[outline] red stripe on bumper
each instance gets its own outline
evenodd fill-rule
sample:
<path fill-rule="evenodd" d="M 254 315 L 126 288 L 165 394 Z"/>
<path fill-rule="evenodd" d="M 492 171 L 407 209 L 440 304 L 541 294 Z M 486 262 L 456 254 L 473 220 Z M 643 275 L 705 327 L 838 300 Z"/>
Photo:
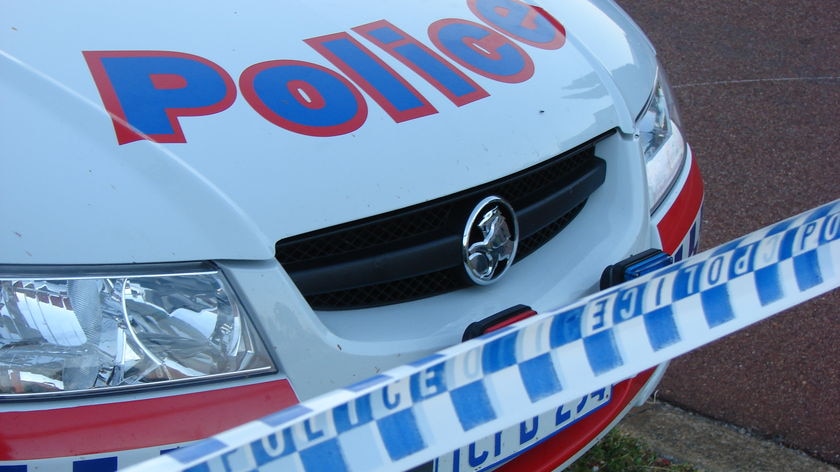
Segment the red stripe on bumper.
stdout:
<path fill-rule="evenodd" d="M 692 159 L 688 177 L 676 200 L 657 226 L 661 238 L 664 251 L 670 254 L 674 253 L 690 230 L 700 210 L 703 201 L 704 185 L 696 159 Z"/>
<path fill-rule="evenodd" d="M 267 415 L 299 402 L 287 380 L 276 381 L 189 394 L 150 399 L 65 408 L 0 413 L 0 460 L 25 460 L 85 455 L 173 444 L 202 439 Z"/>

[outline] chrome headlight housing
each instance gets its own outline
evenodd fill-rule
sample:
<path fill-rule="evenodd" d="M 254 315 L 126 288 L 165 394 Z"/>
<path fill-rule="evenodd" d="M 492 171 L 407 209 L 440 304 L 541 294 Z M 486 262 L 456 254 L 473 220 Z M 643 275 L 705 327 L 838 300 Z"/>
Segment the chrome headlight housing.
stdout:
<path fill-rule="evenodd" d="M 0 399 L 18 399 L 36 396 L 89 393 L 144 386 L 160 386 L 182 381 L 257 374 L 275 371 L 274 365 L 253 324 L 220 270 L 208 263 L 183 265 L 135 267 L 84 273 L 85 269 L 48 268 L 37 270 L 0 266 Z"/>
<path fill-rule="evenodd" d="M 645 160 L 651 213 L 660 205 L 678 177 L 686 158 L 686 145 L 679 128 L 679 119 L 676 108 L 676 104 L 666 78 L 660 68 L 655 86 L 646 107 L 639 117 L 636 123 L 637 134 Z"/>

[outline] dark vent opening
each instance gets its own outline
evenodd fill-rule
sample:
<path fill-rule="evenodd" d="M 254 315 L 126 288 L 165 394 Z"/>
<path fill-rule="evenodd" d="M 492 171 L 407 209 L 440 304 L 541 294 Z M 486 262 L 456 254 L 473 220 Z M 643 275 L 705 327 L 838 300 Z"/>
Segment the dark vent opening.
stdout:
<path fill-rule="evenodd" d="M 279 241 L 276 245 L 276 258 L 285 268 L 315 310 L 341 310 L 387 305 L 437 295 L 471 286 L 463 268 L 461 240 L 467 217 L 477 203 L 487 196 L 498 195 L 512 204 L 520 223 L 521 236 L 516 261 L 522 260 L 561 232 L 582 210 L 588 198 L 604 181 L 607 164 L 593 154 L 597 139 L 523 171 L 487 184 L 413 207 L 324 229 Z"/>

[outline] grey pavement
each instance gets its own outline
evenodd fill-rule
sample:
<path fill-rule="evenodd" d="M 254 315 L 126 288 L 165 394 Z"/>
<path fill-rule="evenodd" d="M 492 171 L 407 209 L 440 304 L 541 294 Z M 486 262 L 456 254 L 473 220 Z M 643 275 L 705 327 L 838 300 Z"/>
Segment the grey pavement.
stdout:
<path fill-rule="evenodd" d="M 802 452 L 756 436 L 741 428 L 711 420 L 705 417 L 678 408 L 666 403 L 651 400 L 645 406 L 634 409 L 618 426 L 618 430 L 643 441 L 659 455 L 675 463 L 688 464 L 704 472 L 837 472 L 837 468 L 807 455 Z"/>

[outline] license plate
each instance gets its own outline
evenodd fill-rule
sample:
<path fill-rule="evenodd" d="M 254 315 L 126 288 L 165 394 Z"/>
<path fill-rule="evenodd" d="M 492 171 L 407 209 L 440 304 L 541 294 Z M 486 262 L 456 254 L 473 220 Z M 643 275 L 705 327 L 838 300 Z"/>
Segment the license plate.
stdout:
<path fill-rule="evenodd" d="M 524 421 L 517 425 L 454 451 L 435 460 L 434 471 L 447 472 L 479 471 L 498 465 L 510 459 L 545 440 L 554 434 L 570 426 L 590 413 L 609 403 L 611 398 L 611 386 L 591 393 L 579 399 L 567 403 L 555 409 Z"/>

